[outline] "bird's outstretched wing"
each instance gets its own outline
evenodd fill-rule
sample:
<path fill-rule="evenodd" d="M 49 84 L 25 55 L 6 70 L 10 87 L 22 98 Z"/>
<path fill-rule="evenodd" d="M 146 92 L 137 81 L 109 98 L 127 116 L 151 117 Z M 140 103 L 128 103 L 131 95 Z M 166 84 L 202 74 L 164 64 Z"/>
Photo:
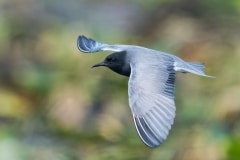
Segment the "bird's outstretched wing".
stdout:
<path fill-rule="evenodd" d="M 138 63 L 131 65 L 131 73 L 128 86 L 129 102 L 130 106 L 133 116 L 136 128 L 140 137 L 145 144 L 150 147 L 155 147 L 161 145 L 167 137 L 174 121 L 175 113 L 174 93 L 175 81 L 175 73 L 173 63 L 170 62 L 169 64 L 155 65 L 147 65 Z"/>
<path fill-rule="evenodd" d="M 126 47 L 123 45 L 110 45 L 98 42 L 90 38 L 85 37 L 85 36 L 82 35 L 78 37 L 77 44 L 78 49 L 83 52 L 88 53 L 92 53 L 100 51 L 115 51 L 117 52 L 124 51 Z"/>

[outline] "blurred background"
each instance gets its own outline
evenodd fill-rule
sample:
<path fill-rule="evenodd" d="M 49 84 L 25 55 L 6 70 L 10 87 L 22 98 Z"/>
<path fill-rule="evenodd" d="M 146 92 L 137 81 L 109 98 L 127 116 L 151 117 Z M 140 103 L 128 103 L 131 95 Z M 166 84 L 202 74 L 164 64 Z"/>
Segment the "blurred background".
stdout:
<path fill-rule="evenodd" d="M 0 0 L 0 160 L 105 160 L 109 159 L 124 160 L 227 160 L 239 160 L 240 156 L 240 35 L 240 0 L 147 0 L 103 0 L 99 1 L 89 0 L 20 0 Z M 110 52 L 92 55 L 79 52 L 76 45 L 77 36 L 82 34 L 102 42 L 111 43 L 136 44 L 174 54 L 188 61 L 195 61 L 204 62 L 206 66 L 206 73 L 218 78 L 214 79 L 188 74 L 177 74 L 176 100 L 177 112 L 175 122 L 166 141 L 159 147 L 155 149 L 150 149 L 143 144 L 137 134 L 128 105 L 127 88 L 128 78 L 116 74 L 105 68 L 90 69 L 92 65 L 103 60 Z"/>

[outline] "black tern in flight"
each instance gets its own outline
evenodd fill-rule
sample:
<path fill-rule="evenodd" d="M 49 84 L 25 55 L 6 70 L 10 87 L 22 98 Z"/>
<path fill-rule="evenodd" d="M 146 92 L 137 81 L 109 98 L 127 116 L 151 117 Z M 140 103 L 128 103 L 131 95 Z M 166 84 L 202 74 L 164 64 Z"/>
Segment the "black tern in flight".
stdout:
<path fill-rule="evenodd" d="M 92 53 L 102 51 L 113 51 L 115 52 L 106 57 L 104 61 L 93 66 L 93 67 L 104 66 L 119 74 L 130 77 L 128 84 L 128 92 L 130 109 L 131 109 L 137 131 L 142 141 L 148 146 L 153 148 L 159 146 L 167 137 L 174 121 L 175 113 L 174 91 L 175 85 L 175 76 L 176 72 L 189 73 L 193 73 L 201 76 L 212 77 L 204 74 L 204 66 L 202 63 L 194 62 L 187 62 L 173 55 L 139 46 L 131 45 L 111 45 L 98 42 L 84 36 L 79 36 L 78 38 L 77 45 L 79 50 L 86 53 Z"/>

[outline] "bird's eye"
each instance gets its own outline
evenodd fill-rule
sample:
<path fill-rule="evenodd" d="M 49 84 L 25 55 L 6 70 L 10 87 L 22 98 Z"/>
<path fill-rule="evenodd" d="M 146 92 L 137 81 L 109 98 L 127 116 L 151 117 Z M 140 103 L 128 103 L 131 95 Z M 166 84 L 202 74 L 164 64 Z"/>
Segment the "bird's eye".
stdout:
<path fill-rule="evenodd" d="M 115 62 L 117 60 L 114 58 L 107 57 L 109 58 L 105 59 L 109 62 Z"/>

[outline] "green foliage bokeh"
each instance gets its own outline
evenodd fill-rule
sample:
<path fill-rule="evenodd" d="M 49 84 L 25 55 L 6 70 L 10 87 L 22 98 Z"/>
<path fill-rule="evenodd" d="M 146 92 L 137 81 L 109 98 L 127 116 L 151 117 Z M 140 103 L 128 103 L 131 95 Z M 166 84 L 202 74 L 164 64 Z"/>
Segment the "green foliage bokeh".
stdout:
<path fill-rule="evenodd" d="M 240 44 L 240 1 L 210 0 L 173 0 L 169 1 L 163 0 L 140 1 L 134 0 L 127 1 L 109 0 L 96 1 L 80 0 L 59 1 L 15 0 L 2 0 L 0 4 L 0 160 L 101 160 L 111 159 L 150 160 L 168 159 L 177 160 L 238 160 L 240 156 L 240 98 L 240 71 Z M 174 54 L 188 61 L 197 61 L 205 63 L 207 74 L 217 77 L 213 79 L 189 74 L 177 74 L 176 95 L 176 102 L 177 112 L 175 122 L 166 141 L 159 147 L 155 149 L 150 149 L 142 143 L 136 132 L 128 105 L 127 88 L 128 78 L 116 74 L 105 68 L 90 69 L 92 65 L 103 60 L 110 52 L 103 52 L 95 55 L 81 53 L 77 48 L 76 43 L 77 37 L 82 34 L 102 42 L 113 44 L 117 43 L 136 44 Z"/>

